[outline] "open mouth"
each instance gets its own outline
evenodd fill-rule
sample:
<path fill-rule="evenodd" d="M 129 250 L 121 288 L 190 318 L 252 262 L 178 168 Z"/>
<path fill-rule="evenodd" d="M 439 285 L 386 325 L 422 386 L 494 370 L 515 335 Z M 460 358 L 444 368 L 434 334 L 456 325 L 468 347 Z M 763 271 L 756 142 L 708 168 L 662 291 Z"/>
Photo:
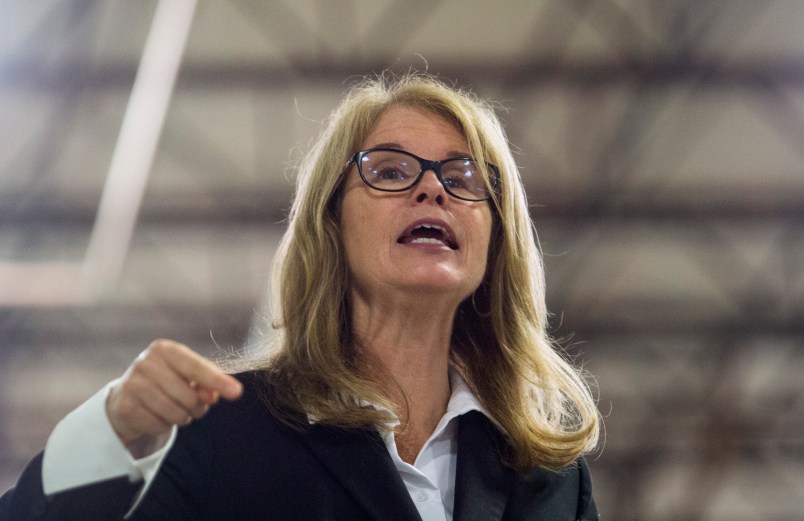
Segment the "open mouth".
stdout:
<path fill-rule="evenodd" d="M 434 223 L 421 223 L 413 226 L 406 230 L 399 238 L 397 242 L 400 244 L 434 244 L 446 246 L 453 250 L 458 250 L 458 245 L 450 229 Z"/>

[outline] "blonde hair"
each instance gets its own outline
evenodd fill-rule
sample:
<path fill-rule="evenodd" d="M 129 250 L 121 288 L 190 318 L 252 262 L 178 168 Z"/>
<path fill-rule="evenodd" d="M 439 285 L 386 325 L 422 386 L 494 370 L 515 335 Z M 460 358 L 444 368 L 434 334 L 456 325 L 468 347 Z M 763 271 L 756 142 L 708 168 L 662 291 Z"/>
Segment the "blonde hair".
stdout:
<path fill-rule="evenodd" d="M 507 462 L 520 472 L 539 466 L 557 470 L 595 447 L 599 430 L 599 413 L 583 376 L 568 362 L 548 335 L 543 267 L 520 176 L 503 130 L 492 106 L 470 93 L 450 87 L 431 75 L 410 73 L 400 77 L 384 76 L 364 80 L 350 90 L 300 166 L 296 195 L 290 212 L 288 229 L 281 242 L 275 260 L 272 303 L 280 336 L 275 352 L 269 358 L 254 362 L 252 367 L 266 371 L 274 389 L 264 397 L 275 416 L 294 426 L 311 417 L 325 424 L 361 428 L 377 426 L 388 419 L 385 413 L 360 405 L 368 401 L 394 409 L 382 384 L 374 380 L 352 335 L 348 298 L 349 274 L 338 222 L 339 183 L 346 161 L 357 151 L 382 113 L 391 106 L 410 106 L 429 111 L 454 123 L 466 139 L 473 158 L 499 166 L 500 182 L 491 203 L 494 217 L 487 273 L 478 290 L 457 309 L 452 336 L 451 359 L 495 422 L 502 428 L 513 450 Z"/>

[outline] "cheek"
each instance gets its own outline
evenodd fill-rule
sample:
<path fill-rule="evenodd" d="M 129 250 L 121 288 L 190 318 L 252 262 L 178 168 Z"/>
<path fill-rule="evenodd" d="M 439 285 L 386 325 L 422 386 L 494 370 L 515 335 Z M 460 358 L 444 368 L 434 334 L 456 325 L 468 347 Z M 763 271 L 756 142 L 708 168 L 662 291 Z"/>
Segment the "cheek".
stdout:
<path fill-rule="evenodd" d="M 480 223 L 477 228 L 482 235 L 482 242 L 484 246 L 484 250 L 488 252 L 491 236 L 494 226 L 494 220 L 492 214 L 491 209 L 487 207 L 483 211 L 481 216 Z"/>
<path fill-rule="evenodd" d="M 471 228 L 475 231 L 472 243 L 477 245 L 472 254 L 476 258 L 480 268 L 485 272 L 488 261 L 491 235 L 493 229 L 491 212 L 487 210 L 476 220 L 476 225 Z"/>
<path fill-rule="evenodd" d="M 347 197 L 342 202 L 340 219 L 341 235 L 347 259 L 351 265 L 372 253 L 372 244 L 376 245 L 379 239 L 376 232 L 373 217 L 366 205 L 354 200 L 354 197 Z"/>
<path fill-rule="evenodd" d="M 355 258 L 360 256 L 359 251 L 361 248 L 360 242 L 361 234 L 357 232 L 357 224 L 360 220 L 351 209 L 349 212 L 345 208 L 342 213 L 340 222 L 342 239 L 346 255 L 350 262 Z"/>

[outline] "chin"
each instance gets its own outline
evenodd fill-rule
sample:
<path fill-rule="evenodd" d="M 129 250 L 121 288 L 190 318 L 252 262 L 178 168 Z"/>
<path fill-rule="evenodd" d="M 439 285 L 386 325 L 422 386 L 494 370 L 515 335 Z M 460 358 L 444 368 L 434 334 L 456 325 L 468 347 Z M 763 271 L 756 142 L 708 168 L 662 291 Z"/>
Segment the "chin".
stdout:
<path fill-rule="evenodd" d="M 461 295 L 461 301 L 473 292 L 480 282 L 479 278 L 476 284 L 472 285 L 468 284 L 468 276 L 464 274 L 448 273 L 437 273 L 437 270 L 431 270 L 430 272 L 418 277 L 407 278 L 403 284 L 410 288 L 423 293 L 432 294 L 448 293 Z"/>

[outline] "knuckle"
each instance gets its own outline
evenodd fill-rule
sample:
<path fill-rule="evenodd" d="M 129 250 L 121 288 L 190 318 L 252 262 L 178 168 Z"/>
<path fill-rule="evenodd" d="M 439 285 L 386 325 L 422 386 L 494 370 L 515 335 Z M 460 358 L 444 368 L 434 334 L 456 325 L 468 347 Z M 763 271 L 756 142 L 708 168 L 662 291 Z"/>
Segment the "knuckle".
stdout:
<path fill-rule="evenodd" d="M 158 339 L 153 341 L 150 345 L 148 349 L 149 353 L 153 353 L 156 355 L 162 354 L 167 348 L 167 341 L 162 339 Z"/>
<path fill-rule="evenodd" d="M 131 374 L 136 375 L 141 375 L 145 370 L 147 366 L 147 358 L 144 357 L 135 359 L 130 366 Z"/>
<path fill-rule="evenodd" d="M 142 376 L 143 368 L 134 368 L 132 371 L 132 375 L 124 381 L 121 387 L 121 396 L 126 397 L 136 396 L 142 394 L 146 388 L 142 383 Z"/>
<path fill-rule="evenodd" d="M 157 339 L 152 342 L 147 350 L 154 352 L 153 353 L 158 356 L 168 356 L 172 352 L 178 351 L 178 344 L 173 341 L 165 339 Z"/>

